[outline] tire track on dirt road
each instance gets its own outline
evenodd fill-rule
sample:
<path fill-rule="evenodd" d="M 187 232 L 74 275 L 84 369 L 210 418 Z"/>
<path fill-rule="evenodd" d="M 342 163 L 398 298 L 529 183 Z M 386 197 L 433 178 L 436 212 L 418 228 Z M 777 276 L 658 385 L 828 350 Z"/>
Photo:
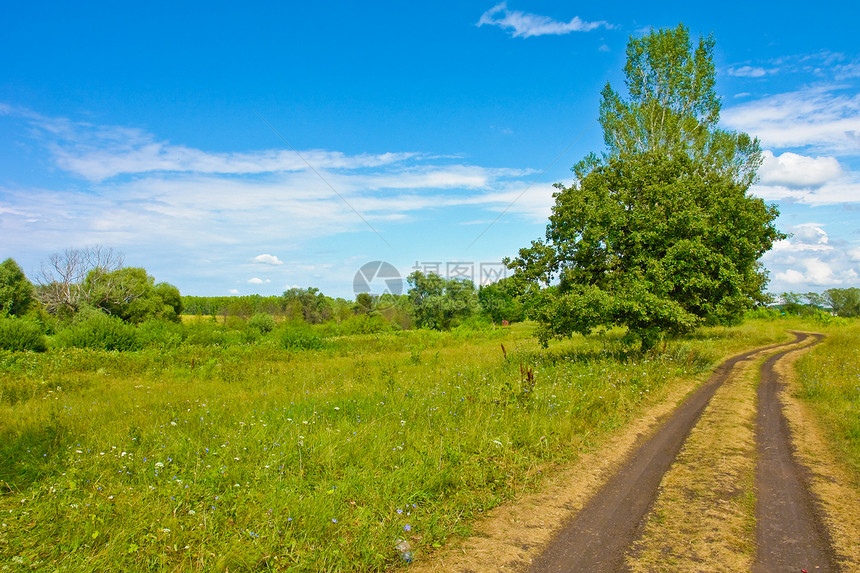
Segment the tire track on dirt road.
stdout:
<path fill-rule="evenodd" d="M 638 447 L 626 463 L 560 531 L 544 552 L 537 557 L 529 569 L 529 573 L 550 573 L 580 570 L 598 573 L 625 570 L 624 559 L 633 542 L 639 537 L 647 514 L 655 500 L 663 477 L 673 463 L 692 429 L 718 388 L 731 376 L 738 364 L 771 350 L 798 345 L 809 336 L 803 333 L 794 333 L 795 340 L 789 343 L 759 348 L 731 358 L 717 367 L 713 375 L 673 412 L 667 421 Z"/>
<path fill-rule="evenodd" d="M 796 461 L 790 432 L 779 396 L 785 385 L 776 371 L 777 362 L 798 349 L 790 349 L 771 356 L 762 366 L 758 392 L 758 409 L 757 426 L 758 448 L 756 525 L 757 559 L 752 571 L 759 573 L 768 573 L 776 571 L 798 571 L 805 570 L 818 572 L 839 571 L 829 535 L 823 524 L 813 496 L 810 492 L 810 471 Z M 814 334 L 816 344 L 824 335 Z"/>

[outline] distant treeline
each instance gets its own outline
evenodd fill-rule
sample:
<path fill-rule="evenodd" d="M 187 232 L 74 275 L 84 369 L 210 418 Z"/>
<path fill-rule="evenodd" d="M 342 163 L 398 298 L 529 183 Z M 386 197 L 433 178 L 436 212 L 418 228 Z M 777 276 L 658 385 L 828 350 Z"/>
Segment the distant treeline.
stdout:
<path fill-rule="evenodd" d="M 810 292 L 806 293 L 784 292 L 779 297 L 779 304 L 774 305 L 789 314 L 805 315 L 821 311 L 830 312 L 838 316 L 847 318 L 860 316 L 860 288 L 832 288 L 820 293 Z"/>

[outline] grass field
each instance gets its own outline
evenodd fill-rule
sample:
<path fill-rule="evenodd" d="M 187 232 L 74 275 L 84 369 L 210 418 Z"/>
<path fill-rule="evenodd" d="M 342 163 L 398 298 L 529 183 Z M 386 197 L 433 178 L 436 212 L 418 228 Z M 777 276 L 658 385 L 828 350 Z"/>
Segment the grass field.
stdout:
<path fill-rule="evenodd" d="M 801 389 L 799 397 L 811 404 L 814 410 L 823 422 L 835 448 L 853 472 L 856 485 L 860 486 L 860 322 L 856 321 L 842 327 L 824 330 L 829 334 L 821 345 L 802 357 L 798 362 L 797 367 Z"/>
<path fill-rule="evenodd" d="M 406 539 L 420 558 L 454 535 L 468 535 L 472 521 L 484 511 L 537 486 L 553 468 L 598 445 L 607 432 L 622 426 L 682 377 L 700 376 L 721 358 L 741 350 L 788 338 L 784 329 L 803 325 L 789 321 L 757 320 L 738 327 L 706 329 L 667 344 L 651 357 L 626 354 L 615 336 L 576 338 L 541 349 L 532 338 L 530 326 L 450 332 L 412 331 L 334 338 L 318 350 L 291 350 L 266 342 L 222 348 L 186 346 L 124 353 L 60 348 L 42 354 L 0 353 L 0 570 L 135 571 L 297 571 L 380 570 L 405 564 L 396 545 Z M 841 396 L 857 415 L 856 356 Z M 840 333 L 827 348 L 842 348 Z M 856 324 L 846 337 L 856 342 Z"/>

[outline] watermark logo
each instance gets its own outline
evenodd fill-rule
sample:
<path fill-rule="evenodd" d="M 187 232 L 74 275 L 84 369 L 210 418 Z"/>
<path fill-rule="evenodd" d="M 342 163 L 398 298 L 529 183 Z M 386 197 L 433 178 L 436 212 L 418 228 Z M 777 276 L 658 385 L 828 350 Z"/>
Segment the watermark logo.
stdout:
<path fill-rule="evenodd" d="M 371 261 L 361 266 L 355 275 L 353 283 L 353 290 L 355 295 L 362 293 L 368 293 L 377 296 L 385 294 L 390 294 L 396 296 L 402 295 L 403 290 L 403 280 L 398 270 L 390 263 L 383 261 Z"/>
<path fill-rule="evenodd" d="M 417 261 L 411 270 L 423 272 L 424 275 L 432 273 L 447 279 L 460 279 L 470 281 L 477 286 L 486 286 L 507 277 L 507 267 L 501 262 L 476 262 L 472 261 L 450 262 L 443 262 Z"/>

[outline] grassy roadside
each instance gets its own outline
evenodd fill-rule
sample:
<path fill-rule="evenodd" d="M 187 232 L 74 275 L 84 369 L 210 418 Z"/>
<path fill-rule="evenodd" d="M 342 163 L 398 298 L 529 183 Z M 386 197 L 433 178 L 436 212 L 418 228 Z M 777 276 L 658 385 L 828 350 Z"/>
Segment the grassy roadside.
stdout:
<path fill-rule="evenodd" d="M 851 470 L 855 485 L 860 486 L 860 321 L 853 321 L 844 327 L 826 329 L 828 336 L 819 346 L 799 359 L 796 365 L 799 386 L 798 397 L 807 402 L 822 421 L 838 455 Z"/>
<path fill-rule="evenodd" d="M 119 353 L 70 350 L 0 356 L 0 553 L 6 562 L 28 569 L 108 570 L 381 570 L 399 561 L 396 540 L 407 539 L 419 554 L 442 544 L 452 534 L 468 535 L 472 521 L 484 511 L 538 485 L 549 468 L 569 461 L 623 424 L 676 380 L 694 375 L 740 349 L 786 339 L 782 321 L 754 321 L 736 328 L 708 328 L 670 344 L 649 358 L 626 356 L 614 337 L 575 338 L 541 350 L 530 336 L 529 327 L 455 333 L 413 332 L 343 337 L 321 350 L 291 351 L 264 345 Z"/>
<path fill-rule="evenodd" d="M 841 328 L 828 330 L 828 337 L 819 345 L 790 364 L 786 364 L 785 376 L 789 381 L 791 392 L 783 398 L 784 406 L 799 457 L 810 472 L 810 488 L 817 500 L 840 565 L 846 572 L 860 569 L 860 546 L 857 542 L 857 533 L 860 529 L 860 357 L 856 356 L 860 343 L 860 323 L 856 322 Z"/>

